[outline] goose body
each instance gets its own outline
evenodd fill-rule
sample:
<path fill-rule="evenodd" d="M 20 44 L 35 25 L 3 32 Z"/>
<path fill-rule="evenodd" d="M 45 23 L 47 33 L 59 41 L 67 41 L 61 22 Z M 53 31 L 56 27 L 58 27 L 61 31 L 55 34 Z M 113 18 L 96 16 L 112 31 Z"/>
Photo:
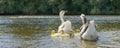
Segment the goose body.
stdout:
<path fill-rule="evenodd" d="M 63 29 L 64 33 L 69 33 L 70 31 L 71 29 L 72 31 L 71 26 L 71 22 L 69 20 L 63 23 L 59 26 L 58 32 L 61 33 L 61 29 L 62 31 Z"/>
<path fill-rule="evenodd" d="M 61 12 L 60 10 L 59 17 L 60 15 L 61 24 L 58 28 L 58 33 L 61 33 L 62 29 L 64 32 L 65 33 L 69 34 L 70 30 L 72 30 L 72 26 L 71 28 L 72 25 L 70 21 L 68 20 L 66 21 L 65 22 L 63 18 L 65 13 L 67 12 L 63 10 Z"/>
<path fill-rule="evenodd" d="M 86 18 L 82 16 L 81 17 L 83 22 L 84 22 L 81 28 L 80 37 L 85 40 L 97 40 L 98 38 L 98 34 L 96 33 L 98 33 L 95 26 L 95 22 L 96 21 L 92 20 L 89 22 L 88 22 L 82 19 Z"/>
<path fill-rule="evenodd" d="M 91 22 L 92 22 L 91 20 L 89 24 L 88 27 L 85 32 L 81 35 L 81 38 L 87 40 L 97 40 L 98 39 L 98 35 L 94 24 L 92 23 Z"/>

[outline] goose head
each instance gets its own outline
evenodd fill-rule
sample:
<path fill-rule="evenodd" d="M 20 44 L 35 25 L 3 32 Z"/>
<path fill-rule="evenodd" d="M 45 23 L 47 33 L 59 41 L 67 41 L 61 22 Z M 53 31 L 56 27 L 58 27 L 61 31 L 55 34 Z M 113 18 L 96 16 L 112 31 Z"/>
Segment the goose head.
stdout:
<path fill-rule="evenodd" d="M 64 10 L 61 10 L 59 14 L 59 16 L 64 16 L 64 14 L 68 11 Z"/>
<path fill-rule="evenodd" d="M 96 27 L 95 28 L 97 27 L 95 20 L 91 20 L 90 23 L 91 24 Z"/>
<path fill-rule="evenodd" d="M 91 24 L 96 26 L 95 20 L 91 20 L 90 23 Z"/>
<path fill-rule="evenodd" d="M 81 14 L 80 17 L 82 19 L 82 23 L 85 24 L 87 23 L 86 16 L 83 14 Z"/>

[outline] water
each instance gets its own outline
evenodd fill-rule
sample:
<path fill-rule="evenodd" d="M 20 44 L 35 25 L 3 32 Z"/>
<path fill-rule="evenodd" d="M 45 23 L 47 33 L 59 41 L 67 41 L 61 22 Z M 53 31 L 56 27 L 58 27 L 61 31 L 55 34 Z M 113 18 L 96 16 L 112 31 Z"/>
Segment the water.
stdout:
<path fill-rule="evenodd" d="M 119 31 L 120 27 L 120 17 L 118 16 L 114 17 L 116 16 L 109 16 L 111 17 L 105 16 L 104 17 L 98 16 L 99 17 L 95 16 L 93 17 L 88 16 L 88 20 L 92 20 L 92 19 L 96 20 L 97 26 L 97 30 L 98 30 L 100 35 L 99 40 L 95 42 L 91 41 L 87 41 L 81 40 L 79 36 L 77 37 L 65 39 L 59 38 L 53 38 L 49 35 L 51 35 L 51 30 L 57 30 L 57 29 L 60 24 L 60 22 L 59 17 L 51 17 L 45 16 L 47 17 L 30 16 L 26 16 L 22 17 L 23 16 L 15 17 L 14 16 L 8 17 L 10 16 L 2 17 L 4 16 L 0 17 L 0 48 L 119 48 L 120 46 L 120 32 L 119 34 L 120 30 Z M 70 19 L 72 23 L 73 27 L 74 30 L 79 28 L 81 25 L 81 19 L 79 17 L 75 16 L 73 17 L 65 17 L 66 19 Z"/>

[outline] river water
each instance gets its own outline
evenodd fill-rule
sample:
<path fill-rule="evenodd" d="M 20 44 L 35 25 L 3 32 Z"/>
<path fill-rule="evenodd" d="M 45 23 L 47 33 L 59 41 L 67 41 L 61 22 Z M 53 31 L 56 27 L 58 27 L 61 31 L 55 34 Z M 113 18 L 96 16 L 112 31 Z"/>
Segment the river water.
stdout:
<path fill-rule="evenodd" d="M 67 39 L 57 38 L 52 38 L 50 35 L 52 30 L 56 30 L 57 32 L 57 29 L 61 22 L 60 21 L 59 17 L 53 16 L 52 17 L 48 16 L 17 16 L 19 17 L 13 16 L 1 16 L 0 19 L 0 48 L 120 48 L 120 16 L 88 16 L 88 20 L 90 20 L 94 19 L 96 21 L 97 25 L 97 29 L 99 33 L 100 37 L 99 35 L 99 40 L 95 41 L 87 41 L 81 40 L 79 36 Z M 72 22 L 72 25 L 74 30 L 79 29 L 82 24 L 81 25 L 81 20 L 79 16 L 69 16 L 65 17 L 65 20 L 68 19 Z"/>

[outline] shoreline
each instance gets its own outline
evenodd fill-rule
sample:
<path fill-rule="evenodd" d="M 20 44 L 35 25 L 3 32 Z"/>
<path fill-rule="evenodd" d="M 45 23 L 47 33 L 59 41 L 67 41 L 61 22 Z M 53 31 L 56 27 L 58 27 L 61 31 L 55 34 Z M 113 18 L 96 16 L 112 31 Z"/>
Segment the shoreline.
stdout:
<path fill-rule="evenodd" d="M 36 16 L 30 15 L 20 15 L 8 16 L 1 16 L 0 14 L 0 18 L 59 18 L 59 16 L 57 15 L 34 15 Z M 89 18 L 90 17 L 95 17 L 99 18 L 97 17 L 104 18 L 120 18 L 120 15 L 114 15 L 116 16 L 112 15 L 85 15 Z M 74 18 L 79 18 L 80 15 L 65 15 L 65 17 Z"/>

